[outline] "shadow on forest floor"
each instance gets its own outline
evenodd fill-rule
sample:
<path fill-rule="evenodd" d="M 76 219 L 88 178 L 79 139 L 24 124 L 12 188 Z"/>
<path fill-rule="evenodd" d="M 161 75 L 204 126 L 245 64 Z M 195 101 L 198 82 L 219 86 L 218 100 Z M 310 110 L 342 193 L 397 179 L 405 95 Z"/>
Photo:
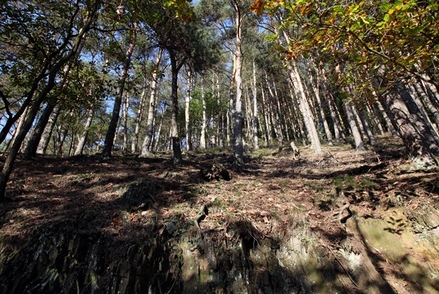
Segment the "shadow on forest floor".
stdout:
<path fill-rule="evenodd" d="M 406 290 L 432 289 L 439 290 L 435 268 L 439 268 L 435 233 L 439 226 L 439 218 L 423 218 L 424 212 L 439 213 L 439 179 L 437 171 L 411 171 L 399 144 L 383 145 L 390 140 L 383 138 L 381 148 L 364 152 L 355 152 L 344 146 L 325 146 L 323 154 L 315 155 L 303 147 L 299 159 L 294 159 L 288 151 L 264 149 L 251 155 L 244 167 L 234 168 L 229 154 L 188 153 L 182 166 L 175 167 L 167 157 L 143 159 L 132 157 L 115 157 L 103 160 L 96 156 L 65 158 L 36 157 L 30 160 L 18 160 L 7 190 L 10 201 L 0 205 L 0 289 L 13 293 L 28 291 L 32 293 L 74 291 L 89 292 L 132 293 L 149 287 L 157 292 L 184 293 L 199 293 L 221 288 L 246 289 L 247 293 L 265 292 L 289 293 L 292 289 L 322 291 L 331 284 L 332 289 L 340 292 L 361 293 L 370 287 L 370 283 L 377 282 L 376 294 L 385 288 L 401 294 Z M 230 181 L 203 181 L 199 171 L 210 167 L 215 159 L 233 175 Z M 388 249 L 373 249 L 369 244 L 392 246 L 396 238 L 406 238 L 400 240 L 402 256 Z M 294 256 L 299 260 L 309 258 L 297 269 L 284 263 Z M 238 274 L 251 282 L 246 286 L 232 282 Z M 424 240 L 419 250 L 408 249 L 420 240 Z M 196 273 L 189 270 L 189 260 L 195 260 Z M 313 259 L 307 255 L 310 249 L 321 259 Z M 356 263 L 360 257 L 365 258 L 362 270 Z M 429 272 L 430 276 L 421 279 L 421 271 Z M 313 285 L 308 277 L 315 277 Z"/>

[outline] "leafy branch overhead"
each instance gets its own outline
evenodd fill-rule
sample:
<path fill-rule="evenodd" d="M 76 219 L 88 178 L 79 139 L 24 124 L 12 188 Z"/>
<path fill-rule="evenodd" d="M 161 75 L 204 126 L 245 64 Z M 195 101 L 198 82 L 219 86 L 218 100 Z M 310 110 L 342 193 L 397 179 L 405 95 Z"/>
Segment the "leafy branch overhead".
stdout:
<path fill-rule="evenodd" d="M 292 58 L 312 55 L 316 52 L 342 62 L 347 62 L 367 76 L 385 67 L 384 78 L 391 81 L 408 75 L 413 76 L 437 83 L 433 78 L 427 78 L 421 74 L 425 71 L 434 72 L 434 78 L 439 76 L 436 68 L 439 54 L 439 27 L 437 22 L 439 10 L 439 4 L 433 0 L 419 2 L 414 0 L 383 1 L 352 1 L 341 4 L 336 1 L 312 0 L 284 1 L 266 1 L 256 0 L 252 6 L 252 11 L 260 15 L 266 12 L 269 16 L 281 15 L 283 21 L 279 29 L 294 31 L 287 54 Z"/>

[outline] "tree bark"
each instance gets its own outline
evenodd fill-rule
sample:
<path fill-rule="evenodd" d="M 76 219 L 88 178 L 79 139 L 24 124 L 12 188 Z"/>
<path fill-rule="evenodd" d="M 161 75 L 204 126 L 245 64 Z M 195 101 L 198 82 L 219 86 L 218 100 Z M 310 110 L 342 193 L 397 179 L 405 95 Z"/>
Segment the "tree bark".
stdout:
<path fill-rule="evenodd" d="M 262 108 L 262 114 L 264 118 L 264 124 L 263 122 L 266 145 L 267 146 L 271 145 L 272 140 L 271 131 L 270 118 L 268 102 L 267 102 L 264 88 L 262 84 L 261 83 L 261 88 Z"/>
<path fill-rule="evenodd" d="M 46 154 L 46 151 L 49 144 L 50 138 L 52 134 L 54 126 L 61 111 L 61 107 L 58 103 L 53 110 L 45 127 L 40 140 L 39 141 L 36 153 L 41 155 Z"/>
<path fill-rule="evenodd" d="M 147 87 L 147 80 L 144 76 L 143 83 L 143 87 L 142 92 L 139 99 L 139 105 L 135 122 L 134 130 L 134 134 L 133 138 L 131 142 L 131 151 L 133 154 L 137 152 L 138 148 L 139 137 L 140 127 L 143 117 L 144 110 L 147 93 L 146 89 Z"/>
<path fill-rule="evenodd" d="M 363 139 L 362 141 L 362 136 L 358 127 L 357 122 L 356 122 L 354 113 L 353 104 L 351 101 L 349 101 L 345 103 L 345 108 L 349 125 L 354 139 L 355 149 L 358 151 L 364 151 L 365 149 Z"/>
<path fill-rule="evenodd" d="M 438 165 L 435 156 L 439 155 L 439 148 L 438 143 L 433 135 L 431 126 L 423 119 L 419 109 L 405 86 L 402 82 L 399 82 L 391 89 L 391 93 L 384 97 L 386 106 L 388 108 L 390 116 L 394 125 L 405 145 L 409 153 L 415 161 L 417 167 L 421 168 L 425 168 Z"/>
<path fill-rule="evenodd" d="M 171 126 L 170 131 L 171 143 L 173 150 L 173 161 L 175 165 L 180 165 L 182 162 L 182 157 L 180 139 L 178 133 L 178 114 L 179 110 L 178 101 L 178 73 L 183 63 L 177 64 L 177 61 L 175 53 L 173 49 L 169 49 L 168 52 L 170 57 L 171 65 L 171 104 Z"/>
<path fill-rule="evenodd" d="M 372 146 L 374 146 L 376 142 L 373 134 L 367 119 L 364 108 L 360 110 L 358 110 L 359 117 L 364 130 L 368 138 L 369 144 Z"/>
<path fill-rule="evenodd" d="M 192 97 L 192 83 L 193 83 L 190 69 L 187 74 L 188 74 L 187 87 L 186 97 L 185 104 L 185 131 L 186 145 L 186 149 L 187 151 L 192 150 L 192 144 L 191 140 L 192 140 L 191 136 L 190 121 L 190 105 Z"/>
<path fill-rule="evenodd" d="M 94 8 L 87 16 L 84 20 L 83 27 L 78 31 L 71 49 L 54 64 L 50 68 L 46 67 L 49 71 L 47 79 L 43 80 L 47 83 L 42 88 L 37 97 L 33 99 L 33 103 L 31 104 L 29 112 L 23 123 L 22 127 L 18 132 L 16 137 L 11 147 L 7 156 L 0 175 L 0 201 L 5 198 L 6 187 L 17 155 L 25 138 L 26 135 L 32 126 L 32 124 L 40 107 L 47 95 L 53 88 L 55 85 L 56 77 L 61 68 L 72 58 L 75 56 L 79 49 L 85 35 L 90 28 L 95 19 L 96 12 L 99 7 L 100 1 L 96 1 Z M 66 40 L 68 43 L 70 40 Z"/>
<path fill-rule="evenodd" d="M 296 95 L 299 101 L 299 106 L 304 119 L 305 125 L 306 130 L 307 128 L 308 135 L 311 142 L 311 147 L 317 154 L 322 152 L 320 140 L 316 129 L 315 122 L 311 109 L 304 91 L 303 85 L 296 65 L 289 63 L 288 67 L 290 75 L 290 78 L 296 91 Z"/>
<path fill-rule="evenodd" d="M 382 114 L 387 128 L 390 132 L 394 138 L 399 137 L 398 133 L 392 123 L 392 121 L 389 117 L 380 100 L 381 99 L 377 99 L 376 105 Z"/>
<path fill-rule="evenodd" d="M 242 100 L 242 35 L 243 17 L 246 15 L 242 13 L 241 8 L 237 2 L 238 1 L 231 1 L 235 12 L 235 27 L 236 31 L 235 38 L 235 51 L 234 56 L 235 76 L 234 74 L 235 82 L 235 97 L 234 104 L 235 102 L 234 117 L 234 159 L 236 164 L 240 165 L 244 163 L 243 152 L 243 138 L 242 134 L 243 128 Z"/>
<path fill-rule="evenodd" d="M 330 130 L 329 125 L 326 118 L 323 106 L 321 100 L 319 87 L 321 82 L 320 80 L 320 76 L 319 72 L 317 72 L 317 76 L 315 79 L 311 71 L 309 71 L 309 75 L 311 79 L 312 88 L 314 92 L 316 98 L 317 106 L 319 110 L 320 117 L 323 123 L 323 125 L 326 137 L 329 145 L 333 145 L 333 139 L 332 134 Z"/>
<path fill-rule="evenodd" d="M 141 152 L 139 157 L 146 157 L 150 156 L 150 152 L 153 139 L 154 121 L 156 109 L 157 92 L 158 78 L 159 80 L 158 72 L 163 50 L 159 48 L 159 51 L 157 55 L 154 63 L 155 67 L 152 73 L 150 89 L 150 96 L 146 126 L 146 133 L 145 137 L 143 141 Z"/>
<path fill-rule="evenodd" d="M 123 128 L 123 139 L 122 150 L 124 153 L 128 152 L 128 118 L 129 102 L 130 96 L 128 92 L 126 92 L 125 97 L 122 102 L 123 102 L 122 114 Z"/>
<path fill-rule="evenodd" d="M 74 153 L 75 156 L 81 155 L 83 152 L 84 147 L 87 139 L 90 127 L 92 123 L 93 119 L 94 110 L 92 106 L 90 106 L 90 107 L 87 111 L 87 118 L 85 124 L 84 129 L 76 147 L 76 149 Z"/>
<path fill-rule="evenodd" d="M 259 125 L 258 118 L 258 114 L 257 93 L 257 87 L 256 68 L 255 61 L 254 59 L 252 64 L 253 68 L 253 73 L 252 71 L 253 77 L 252 89 L 253 103 L 253 117 L 252 121 L 253 133 L 253 144 L 254 150 L 258 150 L 259 148 L 258 135 L 258 123 Z"/>
<path fill-rule="evenodd" d="M 135 22 L 133 26 L 130 31 L 130 43 L 127 50 L 125 54 L 125 58 L 117 90 L 111 118 L 104 142 L 104 147 L 102 153 L 102 157 L 111 157 L 111 152 L 113 148 L 116 131 L 120 115 L 120 111 L 124 92 L 125 83 L 128 76 L 129 69 L 131 64 L 131 57 L 134 50 L 137 33 L 137 25 Z"/>
<path fill-rule="evenodd" d="M 24 156 L 27 160 L 28 159 L 35 156 L 38 148 L 39 143 L 45 128 L 49 120 L 50 116 L 53 111 L 55 107 L 55 103 L 53 102 L 49 102 L 46 106 L 42 112 L 40 117 L 33 131 L 30 139 L 24 152 Z"/>

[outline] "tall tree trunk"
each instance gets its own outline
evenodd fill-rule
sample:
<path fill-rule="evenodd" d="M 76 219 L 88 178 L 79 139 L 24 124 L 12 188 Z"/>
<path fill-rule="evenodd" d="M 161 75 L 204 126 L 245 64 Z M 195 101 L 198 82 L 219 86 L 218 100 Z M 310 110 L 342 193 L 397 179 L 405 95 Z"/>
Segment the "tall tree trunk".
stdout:
<path fill-rule="evenodd" d="M 119 119 L 122 100 L 124 92 L 125 83 L 128 76 L 129 69 L 130 67 L 132 54 L 134 50 L 137 33 L 137 23 L 134 24 L 130 31 L 130 43 L 127 50 L 125 54 L 125 58 L 117 90 L 111 118 L 104 142 L 104 147 L 102 153 L 102 157 L 110 157 L 113 148 L 116 131 Z"/>
<path fill-rule="evenodd" d="M 134 129 L 134 135 L 132 139 L 131 146 L 131 151 L 133 154 L 137 152 L 138 148 L 139 136 L 140 127 L 143 117 L 144 110 L 147 93 L 146 89 L 147 87 L 147 80 L 144 76 L 143 83 L 142 92 L 139 99 L 139 105 L 136 117 Z"/>
<path fill-rule="evenodd" d="M 161 133 L 163 125 L 164 117 L 164 113 L 162 113 L 160 120 L 159 126 L 157 130 L 157 135 L 152 142 L 153 148 L 150 148 L 154 151 L 158 151 L 160 140 Z"/>
<path fill-rule="evenodd" d="M 291 102 L 295 109 L 293 118 L 295 122 L 294 125 L 298 127 L 299 131 L 295 133 L 294 137 L 295 141 L 297 139 L 301 139 L 303 147 L 304 146 L 306 146 L 308 137 L 305 133 L 303 126 L 304 122 L 302 113 L 301 112 L 299 104 L 300 104 L 295 97 L 297 96 L 294 93 L 294 85 L 291 79 L 288 79 L 289 89 L 288 89 L 290 97 L 291 97 Z M 297 112 L 296 109 L 300 109 Z"/>
<path fill-rule="evenodd" d="M 360 110 L 358 110 L 359 117 L 364 130 L 367 136 L 369 144 L 372 146 L 374 146 L 376 142 L 373 134 L 367 119 L 364 108 Z"/>
<path fill-rule="evenodd" d="M 422 90 L 416 82 L 415 81 L 414 86 L 412 82 L 409 86 L 409 92 L 411 95 L 421 113 L 423 118 L 426 122 L 428 124 L 431 126 L 433 136 L 434 136 L 436 141 L 439 142 L 439 135 L 436 127 L 433 123 L 429 116 L 427 112 L 426 106 L 431 105 L 429 106 L 433 106 L 431 104 L 427 104 L 427 101 L 429 101 L 428 97 L 424 94 Z M 437 115 L 439 118 L 439 114 L 437 114 L 437 109 L 436 110 L 436 111 L 433 109 L 432 113 L 436 113 L 436 117 Z M 435 118 L 434 115 L 433 118 Z"/>
<path fill-rule="evenodd" d="M 152 74 L 150 88 L 150 96 L 146 126 L 146 134 L 144 139 L 139 157 L 146 157 L 150 156 L 150 152 L 153 139 L 154 120 L 156 109 L 158 78 L 159 80 L 158 72 L 163 50 L 159 49 L 158 53 L 154 62 L 154 68 Z"/>
<path fill-rule="evenodd" d="M 420 98 L 425 104 L 428 111 L 431 115 L 435 125 L 436 125 L 436 132 L 439 127 L 439 109 L 437 105 L 435 105 L 434 100 L 429 96 L 427 92 L 427 88 L 423 82 L 424 81 L 419 81 L 414 83 L 414 87 L 420 97 Z"/>
<path fill-rule="evenodd" d="M 328 82 L 326 76 L 326 72 L 321 68 L 319 69 L 322 71 L 323 83 L 324 90 L 330 113 L 331 118 L 333 123 L 334 134 L 335 140 L 338 143 L 344 136 L 342 125 L 339 118 L 338 111 L 335 104 L 335 100 L 332 94 L 328 88 Z"/>
<path fill-rule="evenodd" d="M 392 125 L 392 121 L 389 117 L 380 100 L 381 99 L 377 99 L 376 106 L 377 104 L 378 109 L 383 116 L 387 128 L 391 133 L 394 138 L 399 137 L 397 132 L 393 124 Z"/>
<path fill-rule="evenodd" d="M 58 103 L 54 108 L 50 116 L 42 134 L 37 147 L 36 154 L 40 154 L 41 155 L 45 154 L 50 141 L 50 138 L 52 134 L 54 126 L 61 111 L 61 107 Z"/>
<path fill-rule="evenodd" d="M 32 124 L 38 112 L 39 108 L 46 96 L 51 90 L 54 86 L 55 82 L 55 78 L 56 72 L 53 72 L 50 80 L 49 80 L 47 85 L 35 100 L 31 106 L 27 115 L 24 119 L 21 128 L 18 130 L 8 154 L 4 163 L 2 171 L 0 175 L 0 200 L 4 198 L 6 189 L 6 186 L 13 168 L 14 163 L 17 155 L 26 136 L 26 135 L 32 126 Z"/>
<path fill-rule="evenodd" d="M 178 102 L 178 73 L 183 63 L 177 64 L 176 54 L 173 49 L 168 49 L 169 54 L 171 63 L 171 104 L 172 102 L 171 109 L 171 123 L 170 132 L 171 142 L 173 150 L 173 161 L 175 165 L 180 165 L 182 162 L 181 146 L 178 131 L 178 113 L 179 109 Z"/>
<path fill-rule="evenodd" d="M 281 145 L 282 145 L 284 141 L 284 129 L 285 131 L 284 119 L 280 102 L 281 100 L 278 94 L 276 82 L 272 82 L 273 88 L 273 93 L 274 95 L 272 100 L 275 104 L 276 108 L 275 114 L 276 122 L 276 131 L 280 146 Z"/>
<path fill-rule="evenodd" d="M 356 121 L 353 106 L 353 102 L 349 101 L 345 103 L 345 108 L 349 125 L 354 139 L 355 149 L 358 151 L 364 151 L 365 149 L 361 134 Z"/>
<path fill-rule="evenodd" d="M 308 135 L 311 142 L 311 147 L 317 154 L 322 152 L 320 140 L 316 129 L 315 122 L 308 100 L 304 91 L 303 84 L 296 65 L 290 62 L 288 66 L 291 80 L 293 84 L 296 91 L 296 95 L 299 101 L 299 106 L 304 119 L 306 130 L 307 128 Z"/>
<path fill-rule="evenodd" d="M 188 80 L 187 82 L 188 86 L 186 95 L 185 106 L 185 131 L 186 145 L 186 149 L 187 151 L 192 150 L 191 134 L 190 123 L 190 105 L 192 97 L 192 85 L 193 81 L 192 74 L 190 70 L 188 70 Z"/>
<path fill-rule="evenodd" d="M 262 107 L 262 113 L 264 120 L 263 127 L 264 125 L 264 132 L 265 136 L 266 146 L 270 145 L 272 141 L 271 130 L 269 115 L 268 104 L 266 97 L 264 88 L 262 84 L 261 85 L 261 89 Z"/>
<path fill-rule="evenodd" d="M 357 126 L 359 130 L 363 140 L 363 142 L 368 139 L 366 132 L 364 128 L 364 126 L 361 122 L 361 120 L 359 116 L 356 104 L 352 103 L 351 106 L 352 111 L 356 122 L 357 122 Z"/>
<path fill-rule="evenodd" d="M 219 110 L 217 117 L 217 126 L 216 130 L 217 144 L 218 147 L 224 147 L 224 142 L 225 138 L 224 133 L 225 128 L 224 125 L 227 122 L 224 118 L 224 113 L 221 107 L 221 94 L 220 89 L 219 78 L 218 74 L 214 73 L 213 77 L 212 86 L 212 93 L 215 93 L 216 98 L 216 102 Z"/>
<path fill-rule="evenodd" d="M 202 122 L 200 140 L 200 147 L 201 149 L 205 149 L 207 144 L 206 143 L 206 135 L 207 123 L 206 108 L 205 91 L 204 86 L 205 82 L 204 75 L 204 71 L 201 76 L 201 90 L 202 110 Z"/>
<path fill-rule="evenodd" d="M 37 151 L 38 145 L 43 133 L 46 126 L 49 120 L 50 116 L 52 112 L 55 107 L 55 103 L 54 102 L 50 102 L 46 104 L 46 106 L 42 112 L 40 117 L 33 131 L 30 139 L 27 144 L 27 146 L 24 152 L 24 157 L 28 159 L 35 156 Z"/>
<path fill-rule="evenodd" d="M 247 126 L 247 128 L 243 127 L 245 128 L 245 136 L 243 136 L 244 140 L 243 143 L 245 148 L 246 144 L 245 142 L 245 138 L 249 138 L 253 141 L 253 129 L 252 127 L 253 111 L 251 99 L 251 90 L 249 87 L 248 90 L 243 92 L 244 102 L 243 104 L 244 108 L 243 112 L 244 126 Z"/>
<path fill-rule="evenodd" d="M 70 51 L 59 59 L 51 68 L 48 68 L 49 72 L 46 80 L 45 78 L 46 83 L 35 99 L 32 99 L 33 103 L 31 104 L 29 112 L 23 123 L 22 127 L 18 132 L 16 137 L 11 147 L 7 156 L 0 175 L 0 201 L 4 198 L 6 190 L 7 183 L 11 174 L 16 157 L 26 136 L 32 125 L 38 111 L 42 103 L 52 89 L 55 85 L 55 80 L 58 73 L 63 66 L 76 55 L 81 45 L 83 38 L 95 19 L 95 14 L 100 5 L 100 1 L 96 1 L 94 10 L 89 13 L 84 21 L 83 26 L 78 32 Z"/>
<path fill-rule="evenodd" d="M 321 100 L 320 93 L 320 88 L 319 88 L 321 83 L 320 76 L 321 76 L 318 68 L 316 66 L 316 78 L 314 78 L 314 76 L 310 70 L 308 72 L 311 79 L 311 86 L 314 92 L 316 99 L 317 105 L 319 112 L 321 120 L 323 123 L 323 125 L 326 137 L 329 145 L 333 145 L 333 139 L 331 131 L 329 127 Z"/>
<path fill-rule="evenodd" d="M 419 109 L 405 86 L 401 81 L 393 87 L 391 94 L 386 96 L 385 99 L 386 105 L 389 111 L 390 117 L 407 148 L 409 153 L 413 158 L 417 167 L 424 168 L 432 166 L 437 166 L 437 161 L 435 156 L 439 155 L 439 147 L 434 135 L 433 135 L 431 126 L 423 119 Z"/>
<path fill-rule="evenodd" d="M 61 125 L 59 127 L 59 137 L 56 145 L 55 154 L 56 156 L 61 157 L 63 156 L 63 149 L 64 143 L 68 133 L 68 129 L 66 128 L 63 129 Z"/>
<path fill-rule="evenodd" d="M 123 124 L 123 139 L 122 150 L 125 154 L 128 150 L 128 117 L 129 101 L 130 97 L 128 92 L 126 92 L 125 97 L 125 99 L 123 99 L 122 118 Z"/>
<path fill-rule="evenodd" d="M 255 61 L 253 58 L 253 64 L 252 62 L 253 69 L 253 73 L 252 71 L 253 77 L 252 89 L 253 103 L 253 117 L 252 121 L 253 133 L 253 144 L 254 150 L 258 150 L 259 148 L 258 135 L 258 123 L 259 125 L 258 118 L 258 114 L 257 93 L 257 87 L 256 68 Z"/>
<path fill-rule="evenodd" d="M 385 133 L 383 122 L 383 119 L 381 113 L 377 113 L 377 109 L 376 109 L 375 105 L 371 105 L 368 101 L 368 103 L 366 103 L 367 112 L 371 114 L 370 116 L 369 116 L 373 124 L 374 125 L 372 126 L 377 128 L 380 135 L 384 135 Z"/>
<path fill-rule="evenodd" d="M 84 129 L 76 147 L 76 149 L 74 153 L 75 156 L 81 155 L 83 152 L 84 147 L 88 136 L 89 130 L 93 120 L 94 109 L 91 105 L 87 111 L 87 118 L 85 124 Z"/>
<path fill-rule="evenodd" d="M 227 146 L 231 146 L 233 132 L 234 120 L 234 115 L 235 111 L 234 106 L 234 100 L 235 92 L 234 94 L 235 84 L 235 70 L 234 68 L 230 81 L 228 107 L 226 119 L 226 144 Z M 235 69 L 235 66 L 236 62 L 234 60 L 233 64 Z"/>
<path fill-rule="evenodd" d="M 246 14 L 242 12 L 240 7 L 238 1 L 231 1 L 233 7 L 235 11 L 235 27 L 236 31 L 235 40 L 235 56 L 234 60 L 235 72 L 235 87 L 236 93 L 235 97 L 234 126 L 234 157 L 235 163 L 239 165 L 244 163 L 243 152 L 243 138 L 242 134 L 243 128 L 242 100 L 242 33 L 243 19 Z"/>

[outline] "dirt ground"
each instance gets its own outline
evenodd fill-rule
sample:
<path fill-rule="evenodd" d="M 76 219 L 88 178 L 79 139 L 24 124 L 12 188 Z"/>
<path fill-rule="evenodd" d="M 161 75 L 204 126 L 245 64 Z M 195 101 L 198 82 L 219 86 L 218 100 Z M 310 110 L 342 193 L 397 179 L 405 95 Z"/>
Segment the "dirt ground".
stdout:
<path fill-rule="evenodd" d="M 406 218 L 410 216 L 410 212 L 427 205 L 435 211 L 439 210 L 439 172 L 435 170 L 421 171 L 410 169 L 410 161 L 404 154 L 404 148 L 398 140 L 386 137 L 380 139 L 377 147 L 364 152 L 354 152 L 349 145 L 325 146 L 323 154 L 316 155 L 302 146 L 300 156 L 295 159 L 288 148 L 262 149 L 249 154 L 245 165 L 238 168 L 232 165 L 230 155 L 226 153 L 200 153 L 192 152 L 184 154 L 184 164 L 178 168 L 173 166 L 169 154 L 157 154 L 154 158 L 142 159 L 131 156 L 115 156 L 110 159 L 101 159 L 97 156 L 84 156 L 69 158 L 38 157 L 31 160 L 18 159 L 8 187 L 6 203 L 0 203 L 0 256 L 4 260 L 18 251 L 27 238 L 41 227 L 51 223 L 68 223 L 73 229 L 88 232 L 104 232 L 123 240 L 139 234 L 137 227 L 155 217 L 158 223 L 168 224 L 176 220 L 197 220 L 203 207 L 209 207 L 208 213 L 200 224 L 203 230 L 221 230 L 231 217 L 248 220 L 267 237 L 281 238 L 288 233 L 292 216 L 299 216 L 306 220 L 306 225 L 320 237 L 321 245 L 335 254 L 344 246 L 343 242 L 350 233 L 346 224 L 355 217 L 366 219 L 385 219 L 388 211 L 404 206 Z M 395 274 L 401 265 L 377 253 L 382 259 L 375 264 L 383 277 L 387 278 L 396 293 L 434 293 L 424 289 L 423 285 L 411 284 Z M 220 163 L 232 174 L 232 179 L 207 181 L 202 178 L 200 171 L 210 169 L 214 161 Z M 410 223 L 401 223 L 394 217 L 394 223 L 388 222 L 387 231 L 399 237 L 404 230 L 415 230 Z M 431 275 L 439 274 L 438 257 L 428 261 L 432 268 Z M 413 257 L 420 263 L 425 263 L 425 256 L 413 252 Z M 364 246 L 359 239 L 348 245 L 353 248 Z M 437 229 L 433 224 L 429 229 Z"/>

